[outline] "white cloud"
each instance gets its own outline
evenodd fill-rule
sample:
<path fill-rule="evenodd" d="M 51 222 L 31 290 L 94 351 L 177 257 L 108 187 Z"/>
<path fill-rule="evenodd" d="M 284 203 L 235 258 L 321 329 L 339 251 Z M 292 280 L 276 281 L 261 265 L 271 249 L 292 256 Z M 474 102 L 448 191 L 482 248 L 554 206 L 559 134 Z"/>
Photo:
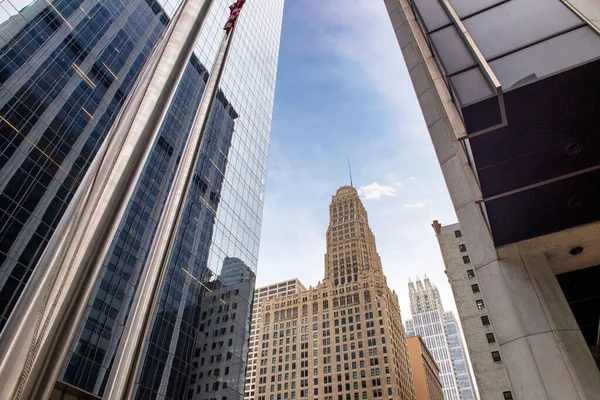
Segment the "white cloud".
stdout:
<path fill-rule="evenodd" d="M 358 190 L 360 197 L 366 200 L 370 199 L 374 199 L 378 200 L 382 197 L 394 197 L 398 191 L 402 186 L 402 182 L 396 182 L 391 185 L 381 185 L 376 182 L 368 185 L 362 186 Z"/>
<path fill-rule="evenodd" d="M 445 308 L 455 308 L 431 221 L 438 218 L 443 224 L 453 223 L 456 219 L 406 68 L 383 1 L 369 0 L 344 0 L 342 8 L 339 1 L 305 0 L 286 3 L 288 30 L 306 40 L 296 39 L 293 50 L 305 60 L 319 63 L 318 68 L 307 69 L 310 79 L 325 79 L 327 89 L 339 90 L 340 100 L 345 100 L 344 95 L 369 96 L 361 113 L 378 116 L 375 123 L 366 123 L 371 134 L 362 126 L 350 130 L 346 136 L 324 135 L 323 147 L 306 146 L 287 162 L 286 158 L 295 150 L 284 147 L 281 154 L 276 147 L 277 140 L 286 141 L 290 132 L 276 128 L 283 118 L 298 118 L 298 113 L 274 115 L 274 140 L 270 159 L 258 279 L 260 285 L 296 276 L 309 286 L 323 277 L 323 255 L 325 251 L 325 233 L 329 222 L 327 208 L 337 187 L 346 181 L 345 156 L 353 158 L 354 181 L 366 184 L 357 185 L 367 211 L 388 283 L 399 295 L 403 317 L 410 315 L 407 288 L 408 279 L 427 274 L 439 287 Z M 312 109 L 301 116 L 312 122 L 314 129 L 319 130 L 319 111 Z M 325 162 L 338 156 L 339 167 Z M 278 88 L 287 87 L 283 79 L 278 78 Z M 322 155 L 320 150 L 330 154 L 334 148 L 339 153 Z"/>
<path fill-rule="evenodd" d="M 425 199 L 425 200 L 418 202 L 403 204 L 403 208 L 422 208 L 427 206 L 433 203 L 433 201 L 429 199 Z"/>
<path fill-rule="evenodd" d="M 410 79 L 385 6 L 384 1 L 364 0 L 347 0 L 342 7 L 339 2 L 311 0 L 306 4 L 319 12 L 312 13 L 313 23 L 318 24 L 322 31 L 322 39 L 327 52 L 342 58 L 343 60 L 360 69 L 362 73 L 359 80 L 354 74 L 349 74 L 343 69 L 338 69 L 338 76 L 351 86 L 366 85 L 378 92 L 387 105 L 396 110 L 395 116 L 405 128 L 412 123 L 422 127 L 422 118 Z M 422 135 L 422 130 L 415 129 L 418 133 Z"/>
<path fill-rule="evenodd" d="M 395 197 L 399 190 L 404 187 L 405 184 L 411 185 L 417 182 L 417 178 L 413 177 L 410 177 L 402 181 L 395 182 L 390 185 L 381 185 L 376 182 L 371 184 L 360 187 L 358 191 L 361 198 L 365 200 L 375 199 L 376 201 L 382 197 Z"/>

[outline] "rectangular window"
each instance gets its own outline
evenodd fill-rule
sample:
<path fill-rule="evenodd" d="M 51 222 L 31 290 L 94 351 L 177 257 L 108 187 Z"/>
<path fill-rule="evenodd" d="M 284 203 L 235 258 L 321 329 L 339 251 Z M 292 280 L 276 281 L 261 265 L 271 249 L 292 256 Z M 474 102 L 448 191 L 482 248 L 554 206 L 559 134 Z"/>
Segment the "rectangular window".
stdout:
<path fill-rule="evenodd" d="M 487 333 L 486 335 L 488 343 L 495 343 L 495 338 L 493 333 Z"/>
<path fill-rule="evenodd" d="M 466 271 L 467 273 L 468 278 L 474 278 L 475 276 L 474 270 L 472 269 L 470 269 Z"/>
<path fill-rule="evenodd" d="M 480 291 L 478 284 L 473 284 L 472 286 L 471 284 L 472 292 L 475 293 L 479 293 Z"/>
<path fill-rule="evenodd" d="M 485 326 L 490 325 L 490 321 L 488 316 L 486 315 L 481 317 L 482 323 Z"/>
<path fill-rule="evenodd" d="M 485 306 L 484 303 L 482 299 L 478 299 L 477 301 L 476 299 L 476 304 L 478 309 L 482 309 L 486 307 Z"/>
<path fill-rule="evenodd" d="M 468 264 L 470 263 L 470 259 L 469 256 L 463 256 L 462 259 L 463 257 L 463 262 L 464 264 Z"/>
<path fill-rule="evenodd" d="M 500 353 L 498 351 L 494 351 L 492 352 L 491 352 L 494 362 L 500 362 L 501 360 Z"/>
<path fill-rule="evenodd" d="M 512 393 L 509 391 L 505 391 L 507 392 L 503 392 L 504 400 L 513 400 Z"/>
<path fill-rule="evenodd" d="M 462 252 L 466 252 L 467 250 L 466 245 L 464 244 L 460 244 L 459 246 L 459 250 Z"/>
<path fill-rule="evenodd" d="M 458 238 L 462 237 L 462 234 L 460 230 L 456 230 L 455 232 L 454 230 L 455 237 Z"/>

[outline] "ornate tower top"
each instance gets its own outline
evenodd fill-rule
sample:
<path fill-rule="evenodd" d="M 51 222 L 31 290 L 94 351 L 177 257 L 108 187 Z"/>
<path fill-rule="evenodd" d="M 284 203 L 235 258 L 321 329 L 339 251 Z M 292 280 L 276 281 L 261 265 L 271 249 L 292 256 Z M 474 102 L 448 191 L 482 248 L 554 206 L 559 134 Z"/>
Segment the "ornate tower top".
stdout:
<path fill-rule="evenodd" d="M 412 315 L 430 311 L 439 310 L 443 312 L 443 308 L 440 299 L 438 288 L 425 276 L 423 280 L 417 278 L 416 282 L 409 281 L 409 292 L 411 311 Z"/>
<path fill-rule="evenodd" d="M 382 273 L 381 261 L 376 249 L 375 238 L 368 224 L 368 217 L 365 209 L 359 197 L 358 191 L 353 186 L 342 186 L 336 192 L 330 205 L 330 222 L 327 232 L 327 252 L 325 256 L 325 275 L 334 286 L 343 285 L 358 281 L 358 276 L 366 271 Z"/>

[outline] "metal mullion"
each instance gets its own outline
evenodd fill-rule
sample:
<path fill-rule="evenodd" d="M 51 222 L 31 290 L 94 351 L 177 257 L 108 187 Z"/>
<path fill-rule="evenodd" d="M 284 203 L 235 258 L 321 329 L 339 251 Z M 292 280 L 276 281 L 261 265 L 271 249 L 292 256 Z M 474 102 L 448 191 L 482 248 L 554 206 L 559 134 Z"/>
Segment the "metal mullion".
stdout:
<path fill-rule="evenodd" d="M 461 20 L 465 20 L 478 15 L 492 9 L 502 5 L 511 1 L 513 0 L 504 0 L 495 4 L 474 12 L 463 17 Z"/>
<path fill-rule="evenodd" d="M 461 119 L 464 125 L 464 118 L 461 107 L 459 103 L 459 99 L 455 96 L 455 91 L 452 86 L 449 78 L 461 72 L 477 67 L 476 64 L 470 67 L 464 68 L 457 72 L 450 74 L 447 73 L 446 69 L 441 60 L 441 57 L 437 55 L 437 50 L 434 43 L 430 38 L 429 34 L 426 34 L 425 37 L 427 43 L 433 59 L 440 70 L 443 79 L 445 83 L 454 105 L 459 114 Z"/>
<path fill-rule="evenodd" d="M 536 40 L 535 41 L 515 48 L 490 58 L 488 60 L 490 63 L 499 59 L 515 53 L 527 48 L 531 47 L 546 41 L 576 30 L 588 25 L 584 23 L 579 24 L 579 25 L 569 28 L 563 30 L 555 33 L 546 37 Z"/>
<path fill-rule="evenodd" d="M 414 14 L 416 18 L 417 23 L 421 29 L 421 30 L 424 34 L 424 36 L 427 36 L 427 28 L 421 15 L 419 10 L 413 1 L 409 0 L 410 7 Z"/>
<path fill-rule="evenodd" d="M 587 25 L 597 34 L 600 35 L 600 28 L 596 25 L 588 18 L 573 6 L 570 2 L 571 1 L 564 0 L 560 0 L 564 5 Z"/>
<path fill-rule="evenodd" d="M 493 88 L 495 88 L 497 93 L 502 90 L 500 83 L 487 61 L 479 49 L 476 43 L 449 2 L 449 0 L 441 0 L 444 7 L 457 28 L 459 34 L 475 58 L 486 78 Z"/>
<path fill-rule="evenodd" d="M 454 22 L 460 36 L 467 47 L 476 60 L 479 65 L 479 68 L 490 86 L 495 92 L 497 97 L 500 110 L 501 119 L 500 123 L 489 127 L 470 135 L 466 134 L 465 138 L 470 136 L 482 134 L 499 128 L 507 125 L 506 113 L 503 96 L 502 86 L 490 65 L 479 49 L 476 43 L 456 13 L 449 1 L 450 0 L 441 0 L 443 6 Z"/>
<path fill-rule="evenodd" d="M 465 67 L 452 73 L 447 75 L 448 79 L 449 78 L 459 75 L 472 69 L 480 68 L 479 67 L 476 62 L 475 64 L 472 65 L 468 67 Z"/>
<path fill-rule="evenodd" d="M 453 22 L 451 22 L 449 23 L 444 25 L 427 32 L 428 35 L 431 34 L 435 33 L 444 29 L 448 27 L 453 25 Z"/>

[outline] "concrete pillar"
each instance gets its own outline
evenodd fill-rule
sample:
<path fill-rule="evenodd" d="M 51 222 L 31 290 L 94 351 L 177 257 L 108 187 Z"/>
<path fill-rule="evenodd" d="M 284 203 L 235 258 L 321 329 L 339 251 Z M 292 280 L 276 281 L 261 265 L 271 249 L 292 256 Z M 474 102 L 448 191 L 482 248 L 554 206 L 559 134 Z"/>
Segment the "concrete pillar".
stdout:
<path fill-rule="evenodd" d="M 591 400 L 600 398 L 600 373 L 547 259 L 544 254 L 522 254 L 509 258 L 500 259 L 475 268 L 490 320 L 493 324 L 502 359 L 506 365 L 516 399 L 554 399 Z"/>
<path fill-rule="evenodd" d="M 600 400 L 600 374 L 547 259 L 544 254 L 525 254 L 513 253 L 507 258 L 499 258 L 484 216 L 479 205 L 482 198 L 476 177 L 468 162 L 465 151 L 459 141 L 465 134 L 464 126 L 416 19 L 408 0 L 384 0 L 434 147 L 470 256 L 470 261 L 476 271 L 484 301 L 499 344 L 502 361 L 506 366 L 513 389 L 513 398 L 520 400 Z M 592 24 L 599 19 L 597 2 L 589 0 L 569 0 Z"/>

